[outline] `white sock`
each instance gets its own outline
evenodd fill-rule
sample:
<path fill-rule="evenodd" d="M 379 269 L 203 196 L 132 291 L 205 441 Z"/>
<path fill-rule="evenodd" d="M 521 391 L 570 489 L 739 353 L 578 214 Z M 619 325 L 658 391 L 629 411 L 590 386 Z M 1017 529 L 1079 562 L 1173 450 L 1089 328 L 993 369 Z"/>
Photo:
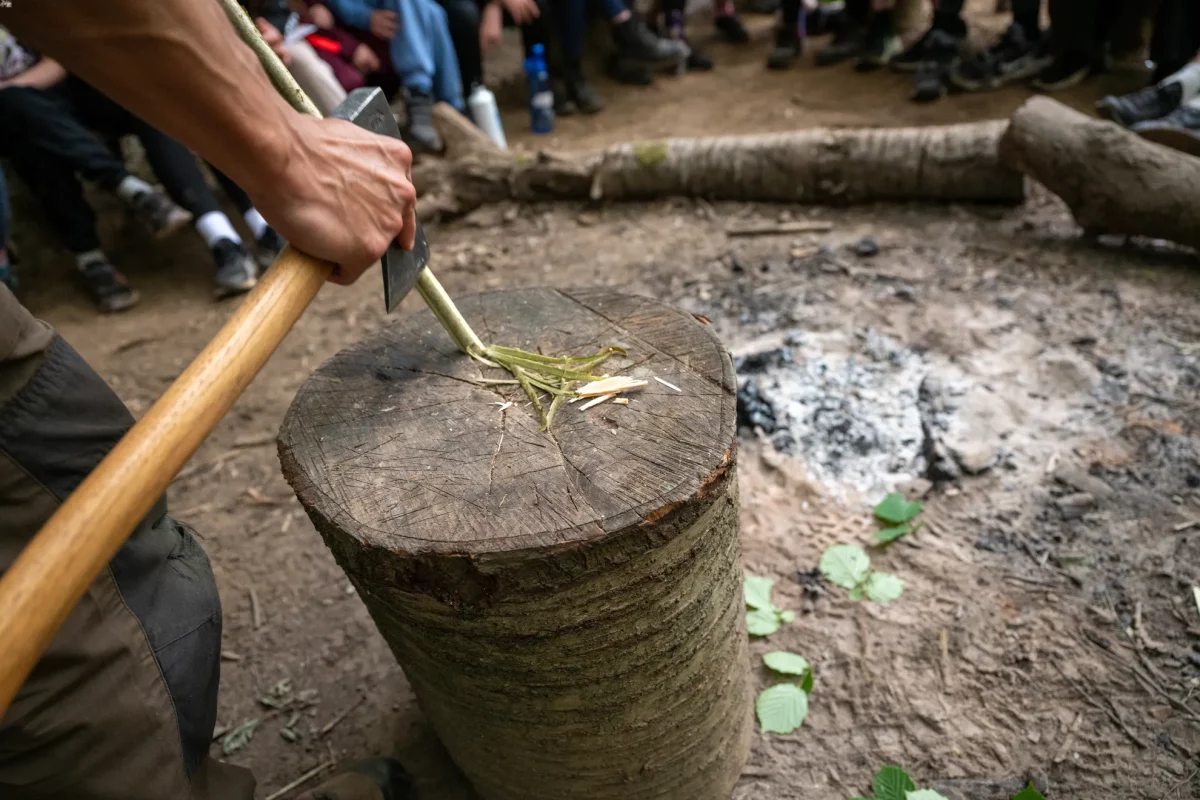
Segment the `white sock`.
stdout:
<path fill-rule="evenodd" d="M 1200 94 L 1200 63 L 1191 63 L 1162 81 L 1159 85 L 1163 85 L 1173 82 L 1178 82 L 1182 84 L 1182 99 L 1185 103 Z"/>
<path fill-rule="evenodd" d="M 211 249 L 220 239 L 228 239 L 240 244 L 243 242 L 228 217 L 222 211 L 214 211 L 203 214 L 194 222 L 195 228 Z"/>
<path fill-rule="evenodd" d="M 132 202 L 135 197 L 143 193 L 154 190 L 152 186 L 144 181 L 132 175 L 128 175 L 117 185 L 115 192 L 119 198 L 127 202 Z"/>
<path fill-rule="evenodd" d="M 108 261 L 106 256 L 100 248 L 75 254 L 77 267 L 78 269 L 82 270 L 94 263 Z"/>
<path fill-rule="evenodd" d="M 262 237 L 268 227 L 268 223 L 256 209 L 252 207 L 243 214 L 243 218 L 250 229 L 252 234 L 256 240 Z"/>

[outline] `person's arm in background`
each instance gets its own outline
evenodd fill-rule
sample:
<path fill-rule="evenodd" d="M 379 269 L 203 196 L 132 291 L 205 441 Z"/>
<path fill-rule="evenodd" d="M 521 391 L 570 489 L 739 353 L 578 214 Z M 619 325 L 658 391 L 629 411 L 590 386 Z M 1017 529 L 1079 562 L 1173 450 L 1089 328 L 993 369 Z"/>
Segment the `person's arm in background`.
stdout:
<path fill-rule="evenodd" d="M 6 27 L 144 119 L 192 148 L 243 187 L 272 226 L 301 250 L 341 265 L 336 282 L 349 283 L 381 256 L 397 234 L 405 248 L 411 248 L 415 230 L 415 193 L 410 180 L 411 152 L 398 140 L 372 134 L 344 120 L 318 120 L 295 111 L 277 94 L 250 49 L 240 42 L 220 7 L 214 0 L 57 0 L 15 3 L 3 13 Z"/>
<path fill-rule="evenodd" d="M 46 90 L 58 84 L 67 77 L 67 71 L 54 59 L 43 57 L 35 64 L 23 72 L 8 80 L 0 80 L 0 88 L 15 88 L 19 87 Z"/>
<path fill-rule="evenodd" d="M 362 30 L 370 30 L 372 14 L 376 9 L 362 0 L 325 0 L 324 4 L 332 13 L 338 22 L 346 26 Z"/>

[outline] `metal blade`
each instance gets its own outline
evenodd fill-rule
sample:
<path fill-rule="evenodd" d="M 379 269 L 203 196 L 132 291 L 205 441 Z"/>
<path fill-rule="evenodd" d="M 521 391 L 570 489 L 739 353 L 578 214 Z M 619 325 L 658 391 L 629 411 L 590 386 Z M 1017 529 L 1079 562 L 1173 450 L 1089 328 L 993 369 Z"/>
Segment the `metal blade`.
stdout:
<path fill-rule="evenodd" d="M 418 220 L 416 228 L 414 246 L 411 251 L 406 251 L 394 242 L 382 259 L 384 294 L 386 311 L 390 313 L 415 286 L 419 275 L 429 262 L 429 248 L 422 226 Z"/>

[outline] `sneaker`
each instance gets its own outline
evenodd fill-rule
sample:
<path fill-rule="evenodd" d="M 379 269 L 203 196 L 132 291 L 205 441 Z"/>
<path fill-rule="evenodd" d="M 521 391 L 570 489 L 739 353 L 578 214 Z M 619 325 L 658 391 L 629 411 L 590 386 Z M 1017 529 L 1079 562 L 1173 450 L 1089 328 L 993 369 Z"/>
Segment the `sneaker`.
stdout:
<path fill-rule="evenodd" d="M 565 81 L 565 90 L 570 101 L 578 111 L 586 115 L 594 114 L 604 109 L 604 100 L 586 80 L 580 72 L 573 72 L 569 70 L 569 74 Z"/>
<path fill-rule="evenodd" d="M 1182 85 L 1178 80 L 1163 84 L 1158 84 L 1121 96 L 1107 96 L 1097 103 L 1097 110 L 1100 116 L 1126 127 L 1131 127 L 1143 122 L 1162 118 L 1179 108 L 1182 102 Z"/>
<path fill-rule="evenodd" d="M 945 20 L 942 24 L 934 24 L 919 38 L 901 53 L 890 60 L 889 67 L 894 70 L 902 72 L 916 72 L 927 59 L 927 52 L 934 34 L 940 34 L 951 37 L 961 42 L 966 39 L 965 27 L 960 19 L 954 18 Z"/>
<path fill-rule="evenodd" d="M 334 776 L 313 789 L 299 796 L 296 800 L 362 800 L 367 797 L 383 800 L 418 800 L 418 793 L 413 779 L 396 759 L 379 757 L 370 759 L 350 765 L 345 772 Z"/>
<path fill-rule="evenodd" d="M 726 41 L 736 44 L 743 44 L 750 41 L 750 35 L 738 16 L 731 14 L 727 14 L 714 17 L 714 24 L 718 32 Z"/>
<path fill-rule="evenodd" d="M 229 239 L 221 239 L 212 248 L 212 254 L 217 266 L 215 293 L 218 299 L 247 292 L 257 284 L 257 271 L 253 260 L 243 244 Z"/>
<path fill-rule="evenodd" d="M 883 23 L 884 18 L 877 15 L 874 22 L 867 33 L 860 57 L 856 65 L 857 71 L 872 71 L 882 68 L 904 51 L 900 38 L 895 33 L 889 20 Z"/>
<path fill-rule="evenodd" d="M 444 145 L 433 121 L 433 110 L 434 100 L 432 95 L 408 90 L 406 94 L 406 122 L 403 138 L 415 154 L 440 154 L 444 149 Z"/>
<path fill-rule="evenodd" d="M 574 115 L 578 113 L 579 109 L 570 95 L 565 81 L 558 79 L 552 79 L 551 84 L 554 100 L 554 113 L 556 117 L 566 117 Z"/>
<path fill-rule="evenodd" d="M 1196 156 L 1200 156 L 1200 108 L 1188 105 L 1179 108 L 1162 118 L 1140 122 L 1132 126 L 1132 130 L 1147 140 Z"/>
<path fill-rule="evenodd" d="M 126 277 L 105 259 L 97 259 L 79 268 L 79 274 L 92 301 L 102 313 L 115 313 L 129 309 L 139 301 L 140 295 L 129 286 Z"/>
<path fill-rule="evenodd" d="M 924 60 L 919 67 L 913 81 L 913 91 L 911 98 L 914 102 L 923 103 L 936 101 L 945 95 L 948 89 L 951 72 L 959 62 L 964 40 L 942 30 L 934 30 L 927 40 L 924 49 Z"/>
<path fill-rule="evenodd" d="M 977 91 L 997 88 L 1008 83 L 1032 78 L 1050 65 L 1053 61 L 1039 31 L 1032 38 L 1019 23 L 1012 23 L 995 46 L 984 52 L 978 52 L 967 58 L 960 59 L 950 72 L 950 81 L 957 88 L 964 91 Z"/>
<path fill-rule="evenodd" d="M 1051 92 L 1061 91 L 1077 85 L 1093 71 L 1092 61 L 1070 56 L 1065 56 L 1056 59 L 1048 66 L 1043 69 L 1033 81 L 1032 85 L 1040 91 Z"/>
<path fill-rule="evenodd" d="M 639 18 L 632 17 L 612 26 L 615 49 L 615 55 L 620 58 L 651 63 L 680 62 L 686 58 L 689 53 L 689 47 L 681 40 L 665 39 L 654 35 Z"/>
<path fill-rule="evenodd" d="M 272 266 L 286 245 L 286 240 L 272 228 L 268 226 L 256 240 L 255 247 L 255 258 L 258 264 L 264 271 Z"/>
<path fill-rule="evenodd" d="M 606 66 L 606 72 L 611 79 L 619 83 L 635 86 L 648 86 L 653 84 L 654 79 L 650 70 L 644 62 L 640 60 L 625 58 L 616 53 L 612 53 Z"/>
<path fill-rule="evenodd" d="M 784 70 L 790 68 L 802 51 L 802 41 L 798 31 L 793 26 L 778 26 L 775 32 L 775 45 L 768 55 L 767 60 L 767 68 L 775 70 Z"/>
<path fill-rule="evenodd" d="M 175 203 L 165 193 L 155 190 L 141 192 L 135 195 L 129 203 L 134 214 L 156 239 L 163 239 L 190 225 L 193 220 L 193 215 Z"/>
<path fill-rule="evenodd" d="M 817 51 L 815 58 L 816 66 L 831 66 L 862 55 L 865 44 L 865 35 L 861 29 L 848 27 L 835 33 L 829 44 Z"/>

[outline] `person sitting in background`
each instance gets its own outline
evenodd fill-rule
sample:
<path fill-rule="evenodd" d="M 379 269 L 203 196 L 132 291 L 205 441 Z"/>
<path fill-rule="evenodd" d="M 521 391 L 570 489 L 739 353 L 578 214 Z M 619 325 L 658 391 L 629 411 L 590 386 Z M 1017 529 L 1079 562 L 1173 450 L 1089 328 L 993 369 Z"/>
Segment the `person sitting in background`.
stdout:
<path fill-rule="evenodd" d="M 872 71 L 888 65 L 902 52 L 903 48 L 896 28 L 895 9 L 896 0 L 870 0 L 871 15 L 856 66 L 858 71 Z"/>
<path fill-rule="evenodd" d="M 839 12 L 829 14 L 826 26 L 833 34 L 831 41 L 816 53 L 815 62 L 817 66 L 831 66 L 862 55 L 866 41 L 866 36 L 871 20 L 871 0 L 844 0 L 842 8 Z"/>
<path fill-rule="evenodd" d="M 257 270 L 237 231 L 218 205 L 192 154 L 186 148 L 120 107 L 86 83 L 66 73 L 57 62 L 30 54 L 26 67 L 0 82 L 0 147 L 10 153 L 12 166 L 42 199 L 52 220 L 58 218 L 58 230 L 77 257 L 77 264 L 95 302 L 104 310 L 121 310 L 137 300 L 100 249 L 94 231 L 94 216 L 83 200 L 75 172 L 95 181 L 125 199 L 156 235 L 165 235 L 189 222 L 188 213 L 210 249 L 217 267 L 216 290 L 218 298 L 247 291 L 256 284 Z M 114 136 L 137 135 L 149 163 L 174 202 L 170 202 L 127 171 L 123 163 L 89 128 Z M 264 247 L 279 238 L 263 237 Z M 10 49 L 21 45 L 10 38 Z M 6 59 L 4 63 L 10 66 L 18 61 Z"/>
<path fill-rule="evenodd" d="M 627 6 L 624 0 L 601 0 L 601 9 L 611 28 L 614 48 L 608 63 L 608 73 L 614 80 L 631 85 L 649 85 L 654 82 L 650 67 L 666 65 L 677 66 L 689 57 L 690 49 L 686 42 L 659 37 Z"/>
<path fill-rule="evenodd" d="M 299 15 L 293 11 L 287 0 L 240 0 L 254 21 L 264 39 L 276 54 L 323 115 L 327 116 L 346 98 L 346 91 L 339 82 L 331 66 L 321 58 L 311 44 L 303 37 L 296 36 L 300 24 Z"/>
<path fill-rule="evenodd" d="M 1097 109 L 1101 116 L 1131 129 L 1147 139 L 1195 155 L 1200 155 L 1200 51 L 1191 62 L 1152 86 L 1119 97 L 1109 96 L 1098 102 Z"/>
<path fill-rule="evenodd" d="M 440 153 L 444 145 L 433 123 L 432 110 L 435 101 L 447 102 L 461 112 L 465 107 L 461 75 L 446 12 L 435 0 L 325 0 L 324 4 L 310 6 L 309 13 L 318 27 L 327 30 L 323 23 L 338 22 L 370 47 L 380 62 L 389 64 L 404 89 L 407 115 L 404 139 L 415 152 Z M 317 8 L 323 8 L 332 13 L 328 16 Z"/>
<path fill-rule="evenodd" d="M 381 59 L 372 47 L 338 24 L 331 11 L 319 2 L 311 2 L 302 20 L 309 20 L 319 31 L 306 37 L 320 58 L 329 66 L 340 86 L 348 93 L 365 85 L 380 86 L 389 98 L 399 91 L 399 80 L 392 71 L 386 59 Z"/>
<path fill-rule="evenodd" d="M 767 58 L 767 65 L 769 69 L 781 70 L 790 68 L 795 60 L 802 54 L 804 40 L 806 36 L 806 17 L 809 10 L 807 0 L 782 0 L 775 32 L 775 43 Z"/>
<path fill-rule="evenodd" d="M 996 88 L 1013 82 L 1024 81 L 1039 75 L 1055 61 L 1050 51 L 1048 33 L 1044 33 L 1040 26 L 1041 0 L 1015 0 L 1011 3 L 1012 21 L 998 41 L 990 48 L 959 60 L 949 69 L 949 81 L 956 88 L 963 91 L 976 91 Z"/>
<path fill-rule="evenodd" d="M 707 71 L 712 69 L 714 65 L 711 57 L 699 50 L 689 39 L 686 34 L 687 14 L 687 0 L 658 0 L 658 10 L 663 21 L 657 32 L 665 36 L 669 40 L 681 42 L 690 49 L 682 68 L 689 71 Z M 721 19 L 733 20 L 725 23 L 732 33 L 724 31 L 717 25 L 722 34 L 733 41 L 743 42 L 749 39 L 731 3 L 727 5 L 723 17 L 720 2 L 714 9 L 714 20 L 719 23 Z"/>
<path fill-rule="evenodd" d="M 1052 37 L 1053 60 L 1032 80 L 1033 88 L 1047 92 L 1061 91 L 1078 84 L 1093 72 L 1102 72 L 1107 69 L 1108 47 L 1111 37 L 1111 25 L 1118 13 L 1118 0 L 1062 0 L 1049 3 Z"/>

